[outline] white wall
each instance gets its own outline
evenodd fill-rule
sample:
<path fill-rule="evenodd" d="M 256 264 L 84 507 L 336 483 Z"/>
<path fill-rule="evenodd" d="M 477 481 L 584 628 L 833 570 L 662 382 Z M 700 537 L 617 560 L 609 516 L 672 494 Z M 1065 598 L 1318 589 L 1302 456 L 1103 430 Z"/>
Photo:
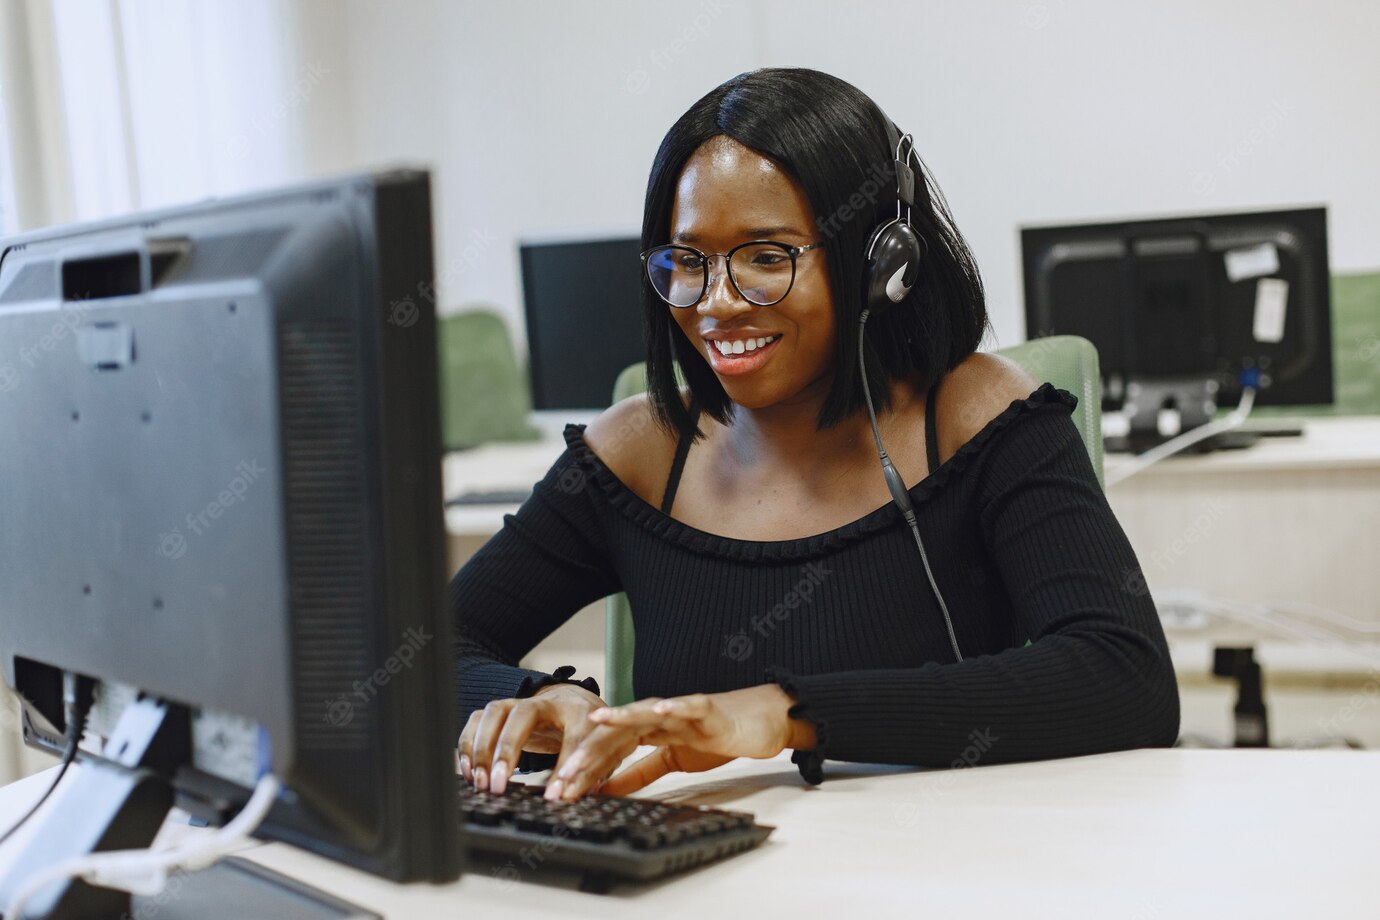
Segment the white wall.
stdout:
<path fill-rule="evenodd" d="M 1024 224 L 1324 203 L 1330 207 L 1332 265 L 1340 270 L 1380 266 L 1380 108 L 1375 105 L 1380 4 L 1371 2 L 1026 0 L 829 2 L 825 0 L 693 0 L 673 5 L 632 0 L 245 0 L 231 4 L 170 0 L 0 0 L 7 14 L 0 36 L 14 140 L 19 225 L 86 218 L 397 162 L 427 163 L 434 169 L 440 309 L 489 302 L 507 313 L 520 349 L 525 347 L 515 244 L 524 236 L 631 233 L 639 227 L 646 176 L 663 132 L 695 99 L 734 74 L 760 66 L 811 66 L 853 81 L 914 135 L 980 262 L 1000 345 L 1023 339 L 1017 227 Z M 40 77 L 55 85 L 27 90 Z"/>
<path fill-rule="evenodd" d="M 1380 109 L 1375 103 L 1380 5 L 1359 0 L 1331 3 L 1046 0 L 1019 2 L 708 0 L 678 4 L 544 0 L 473 2 L 349 0 L 343 28 L 349 38 L 353 149 L 332 164 L 364 165 L 401 157 L 431 162 L 437 171 L 442 309 L 485 300 L 508 311 L 521 344 L 521 309 L 515 243 L 524 233 L 625 231 L 638 227 L 647 173 L 660 136 L 690 103 L 724 79 L 757 66 L 810 66 L 840 75 L 873 96 L 903 127 L 914 133 L 982 267 L 1000 345 L 1023 339 L 1017 227 L 1022 224 L 1315 203 L 1329 204 L 1335 269 L 1380 266 Z"/>

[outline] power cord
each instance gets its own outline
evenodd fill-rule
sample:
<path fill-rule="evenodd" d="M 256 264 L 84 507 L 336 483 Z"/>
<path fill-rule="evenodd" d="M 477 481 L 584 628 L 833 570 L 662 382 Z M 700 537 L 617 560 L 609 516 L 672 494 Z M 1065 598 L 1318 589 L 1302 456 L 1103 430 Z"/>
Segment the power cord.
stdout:
<path fill-rule="evenodd" d="M 1124 464 L 1120 464 L 1105 474 L 1106 486 L 1110 487 L 1140 472 L 1161 460 L 1212 436 L 1239 427 L 1245 421 L 1253 405 L 1256 387 L 1244 384 L 1238 406 L 1226 417 L 1208 422 L 1141 453 Z"/>
<path fill-rule="evenodd" d="M 192 871 L 209 867 L 231 853 L 248 840 L 269 812 L 279 793 L 280 784 L 272 774 L 265 773 L 258 781 L 250 798 L 234 819 L 213 833 L 197 837 L 165 850 L 142 849 L 98 852 L 70 859 L 39 872 L 20 888 L 5 910 L 4 916 L 13 920 L 21 919 L 25 903 L 47 887 L 67 879 L 81 879 L 89 884 L 148 896 L 158 894 L 166 884 L 169 873 L 179 870 Z"/>
<path fill-rule="evenodd" d="M 63 673 L 63 697 L 66 726 L 64 751 L 59 768 L 53 780 L 32 807 L 13 825 L 0 836 L 0 847 L 6 842 L 37 813 L 59 785 L 68 769 L 75 759 L 90 711 L 93 698 L 92 685 L 89 680 L 68 672 Z"/>

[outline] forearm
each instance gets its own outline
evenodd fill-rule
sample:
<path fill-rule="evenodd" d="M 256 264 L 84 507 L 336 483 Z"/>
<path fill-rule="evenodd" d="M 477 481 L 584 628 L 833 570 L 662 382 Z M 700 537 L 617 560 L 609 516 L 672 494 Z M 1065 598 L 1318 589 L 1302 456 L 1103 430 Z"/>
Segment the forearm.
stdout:
<path fill-rule="evenodd" d="M 858 671 L 791 677 L 801 718 L 815 726 L 820 755 L 831 759 L 943 767 L 972 762 L 976 756 L 986 763 L 1011 762 L 1171 744 L 1177 734 L 1179 714 L 1177 689 L 1165 651 L 1147 637 L 1096 635 L 1051 635 L 1035 645 L 950 665 L 933 664 L 916 669 Z"/>

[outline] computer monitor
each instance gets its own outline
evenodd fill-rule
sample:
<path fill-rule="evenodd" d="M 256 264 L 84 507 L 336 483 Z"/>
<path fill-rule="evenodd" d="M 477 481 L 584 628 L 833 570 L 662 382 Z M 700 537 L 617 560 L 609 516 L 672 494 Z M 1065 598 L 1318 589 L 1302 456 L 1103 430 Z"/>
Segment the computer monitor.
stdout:
<path fill-rule="evenodd" d="M 534 409 L 539 417 L 544 410 L 592 410 L 608 408 L 617 376 L 627 366 L 645 360 L 646 351 L 642 331 L 640 238 L 629 238 L 527 241 L 519 245 Z"/>
<path fill-rule="evenodd" d="M 1325 208 L 1315 208 L 1204 215 L 1025 228 L 1021 229 L 1027 338 L 1070 333 L 1088 338 L 1098 349 L 1106 411 L 1120 410 L 1135 385 L 1173 397 L 1201 389 L 1215 405 L 1235 405 L 1245 384 L 1257 387 L 1256 405 L 1307 405 L 1331 403 L 1333 396 L 1329 274 Z"/>
<path fill-rule="evenodd" d="M 425 296 L 433 277 L 429 182 L 426 172 L 398 170 L 24 235 L 6 241 L 0 254 L 0 432 L 0 653 L 5 681 L 23 698 L 27 742 L 55 750 L 67 725 L 61 690 L 74 674 L 96 699 L 89 734 L 122 742 L 82 752 L 75 782 L 2 885 L 9 895 L 27 871 L 84 850 L 146 845 L 173 802 L 215 823 L 236 811 L 266 769 L 285 789 L 258 832 L 391 879 L 443 881 L 460 869 L 454 766 L 456 721 L 442 517 L 435 316 Z M 33 914 L 120 911 L 119 895 L 76 882 L 48 889 Z"/>

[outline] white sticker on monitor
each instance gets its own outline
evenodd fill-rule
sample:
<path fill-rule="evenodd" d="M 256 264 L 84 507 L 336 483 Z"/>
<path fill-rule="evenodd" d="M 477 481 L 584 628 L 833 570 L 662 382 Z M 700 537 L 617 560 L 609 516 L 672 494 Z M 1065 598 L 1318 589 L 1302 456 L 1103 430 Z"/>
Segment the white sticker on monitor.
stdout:
<path fill-rule="evenodd" d="M 1256 341 L 1273 343 L 1283 341 L 1289 284 L 1286 280 L 1277 278 L 1262 278 L 1257 282 L 1253 329 L 1253 334 Z"/>
<path fill-rule="evenodd" d="M 1278 251 L 1274 244 L 1268 242 L 1257 245 L 1228 250 L 1224 253 L 1225 268 L 1228 279 L 1233 282 L 1275 274 L 1280 266 Z"/>

